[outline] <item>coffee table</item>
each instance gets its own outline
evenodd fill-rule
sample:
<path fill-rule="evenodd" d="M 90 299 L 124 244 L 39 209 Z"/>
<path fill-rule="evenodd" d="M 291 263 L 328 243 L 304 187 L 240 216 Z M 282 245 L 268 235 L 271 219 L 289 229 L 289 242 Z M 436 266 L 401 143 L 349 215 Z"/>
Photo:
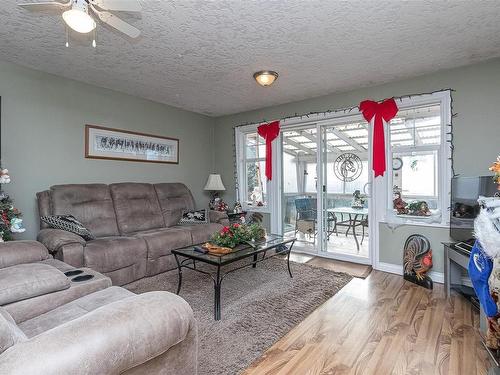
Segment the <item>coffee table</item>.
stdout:
<path fill-rule="evenodd" d="M 221 320 L 221 285 L 223 280 L 227 275 L 243 268 L 250 267 L 256 268 L 257 263 L 274 257 L 278 255 L 287 255 L 287 265 L 289 276 L 293 278 L 290 266 L 290 253 L 295 241 L 295 237 L 286 237 L 275 235 L 269 235 L 264 239 L 246 244 L 238 245 L 233 252 L 223 255 L 215 255 L 205 254 L 195 251 L 193 246 L 171 251 L 176 261 L 178 269 L 178 282 L 177 295 L 180 292 L 182 283 L 182 269 L 185 268 L 208 275 L 212 278 L 214 285 L 214 320 Z M 230 269 L 226 272 L 223 272 L 223 267 L 251 257 L 250 262 L 246 262 Z M 204 263 L 214 268 L 213 271 L 198 268 L 196 262 Z"/>

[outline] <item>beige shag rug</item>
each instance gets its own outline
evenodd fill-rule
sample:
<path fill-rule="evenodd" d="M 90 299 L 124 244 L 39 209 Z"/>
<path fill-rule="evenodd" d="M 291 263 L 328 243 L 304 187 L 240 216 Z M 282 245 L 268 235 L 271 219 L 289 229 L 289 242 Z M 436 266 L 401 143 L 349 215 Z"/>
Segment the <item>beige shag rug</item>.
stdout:
<path fill-rule="evenodd" d="M 189 270 L 183 270 L 183 282 L 180 294 L 192 307 L 199 326 L 199 375 L 231 375 L 240 373 L 259 357 L 275 342 L 308 316 L 315 309 L 335 294 L 353 278 L 349 275 L 303 264 L 291 262 L 293 280 L 289 277 L 286 267 L 286 260 L 275 258 L 258 264 L 256 268 L 244 268 L 229 275 L 223 280 L 221 293 L 222 317 L 221 321 L 213 321 L 213 283 L 209 276 Z M 175 292 L 177 285 L 177 270 L 139 280 L 124 287 L 136 293 L 158 290 Z"/>

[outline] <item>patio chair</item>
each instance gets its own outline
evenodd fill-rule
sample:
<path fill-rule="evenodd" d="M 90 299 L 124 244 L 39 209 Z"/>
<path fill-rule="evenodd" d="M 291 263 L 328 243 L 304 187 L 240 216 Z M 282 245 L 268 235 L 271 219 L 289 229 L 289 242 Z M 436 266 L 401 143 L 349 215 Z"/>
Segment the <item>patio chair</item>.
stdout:
<path fill-rule="evenodd" d="M 317 232 L 316 226 L 317 220 L 317 198 L 297 198 L 295 201 L 296 212 L 295 235 L 299 232 L 303 233 L 312 237 L 315 243 Z M 334 213 L 328 212 L 327 225 L 328 225 L 327 232 L 327 238 L 329 239 L 330 235 L 334 232 L 338 235 L 336 225 L 337 219 Z M 330 230 L 332 222 L 334 224 L 334 228 Z"/>
<path fill-rule="evenodd" d="M 295 200 L 296 215 L 295 230 L 295 234 L 300 232 L 310 236 L 308 237 L 313 237 L 314 241 L 317 233 L 316 231 L 317 213 L 316 199 L 310 198 L 299 198 Z"/>

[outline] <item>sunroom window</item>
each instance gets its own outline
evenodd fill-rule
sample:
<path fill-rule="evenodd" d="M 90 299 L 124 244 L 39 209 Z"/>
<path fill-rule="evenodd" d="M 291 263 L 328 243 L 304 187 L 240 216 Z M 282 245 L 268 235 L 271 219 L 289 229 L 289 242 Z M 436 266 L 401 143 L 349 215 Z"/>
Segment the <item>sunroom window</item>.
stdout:
<path fill-rule="evenodd" d="M 443 123 L 441 116 L 441 104 L 431 104 L 400 110 L 396 118 L 390 121 L 390 139 L 392 159 L 392 175 L 393 201 L 389 201 L 391 211 L 398 217 L 416 219 L 424 219 L 440 221 L 443 213 L 445 199 L 442 195 L 440 187 L 442 133 Z"/>
<path fill-rule="evenodd" d="M 265 140 L 256 133 L 249 133 L 244 135 L 245 152 L 244 157 L 245 173 L 245 177 L 243 185 L 244 191 L 244 202 L 247 206 L 262 207 L 267 205 L 267 185 L 265 175 Z"/>

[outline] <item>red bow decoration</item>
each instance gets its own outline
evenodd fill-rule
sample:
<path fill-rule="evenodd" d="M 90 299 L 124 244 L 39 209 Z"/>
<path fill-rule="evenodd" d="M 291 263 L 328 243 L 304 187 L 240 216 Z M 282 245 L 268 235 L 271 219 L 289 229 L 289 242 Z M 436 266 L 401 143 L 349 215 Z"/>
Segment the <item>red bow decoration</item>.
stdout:
<path fill-rule="evenodd" d="M 374 123 L 373 140 L 373 169 L 375 173 L 375 177 L 382 176 L 386 170 L 385 145 L 384 128 L 383 121 L 388 122 L 395 117 L 398 111 L 398 108 L 393 98 L 391 98 L 379 103 L 369 100 L 362 101 L 359 106 L 359 108 L 365 118 L 369 123 L 375 117 Z"/>
<path fill-rule="evenodd" d="M 261 125 L 257 129 L 259 135 L 265 139 L 266 143 L 266 161 L 265 168 L 266 166 L 265 174 L 268 180 L 272 180 L 272 141 L 278 137 L 280 129 L 279 121 L 275 121 L 270 123 Z"/>

